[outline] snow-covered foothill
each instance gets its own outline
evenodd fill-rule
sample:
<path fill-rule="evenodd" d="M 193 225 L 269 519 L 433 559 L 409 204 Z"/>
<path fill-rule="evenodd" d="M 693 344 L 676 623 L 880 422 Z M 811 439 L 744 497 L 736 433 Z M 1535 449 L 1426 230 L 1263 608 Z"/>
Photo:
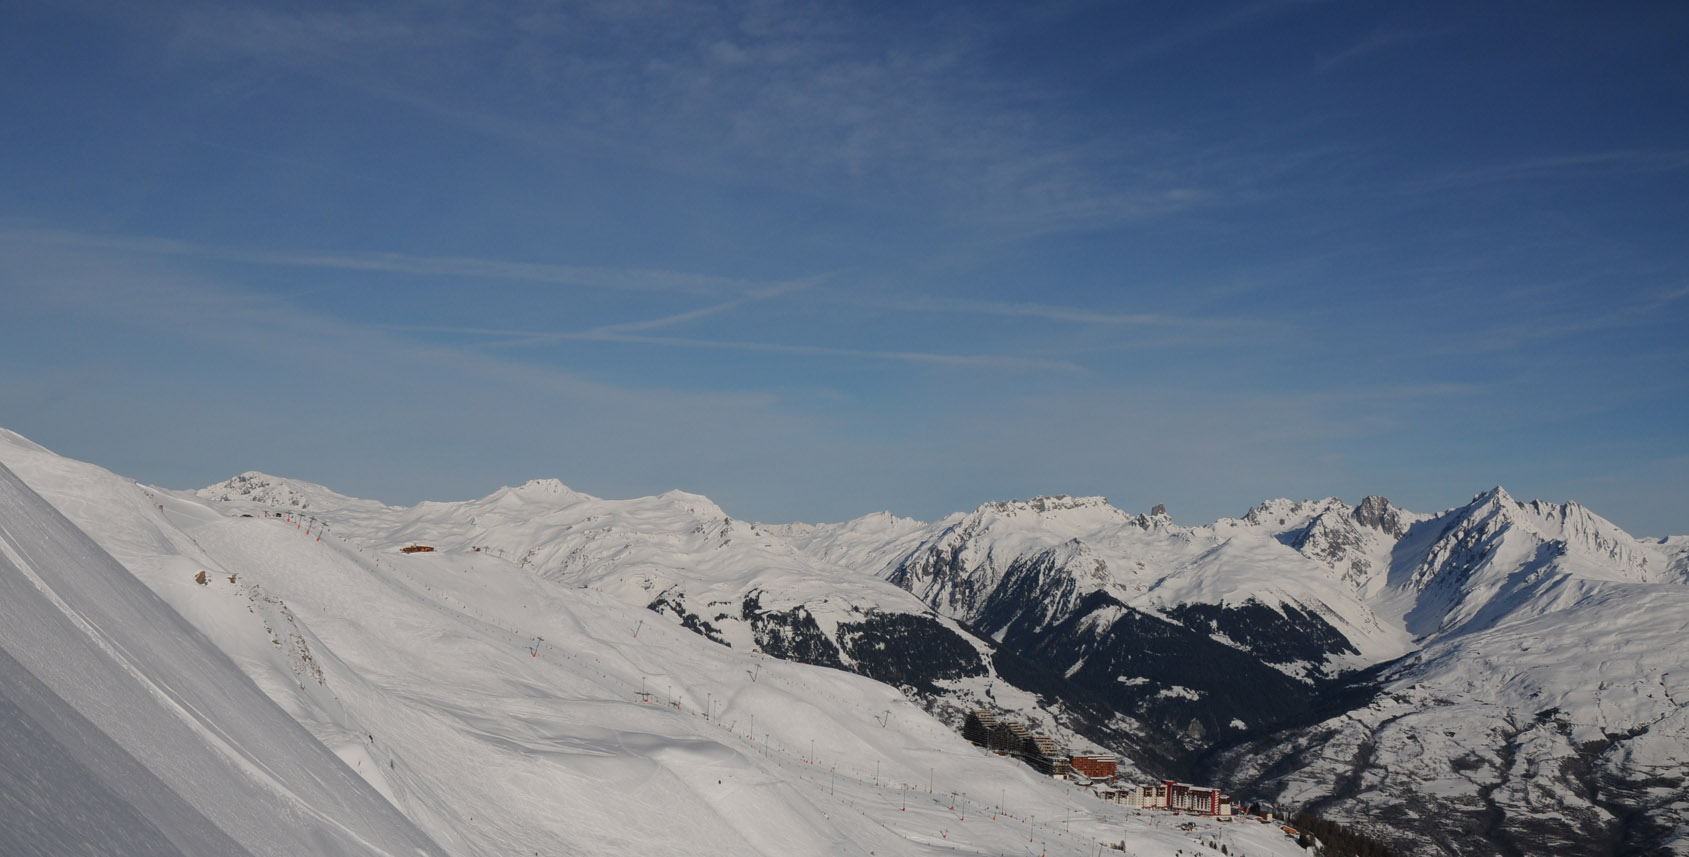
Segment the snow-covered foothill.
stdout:
<path fill-rule="evenodd" d="M 427 521 L 460 513 L 427 503 L 381 541 L 360 541 L 356 515 L 335 516 L 319 493 L 271 518 L 226 499 L 157 491 L 8 437 L 0 439 L 0 461 L 23 477 L 11 494 L 41 493 L 26 514 L 7 504 L 8 544 L 39 551 L 28 566 L 73 569 L 95 554 L 107 557 L 90 603 L 5 598 L 4 652 L 45 676 L 62 649 L 114 647 L 133 668 L 157 676 L 191 710 L 146 714 L 145 692 L 95 678 L 118 667 L 78 662 L 65 674 L 83 679 L 54 689 L 85 714 L 141 711 L 133 724 L 96 719 L 97 731 L 136 757 L 190 757 L 207 734 L 224 737 L 229 773 L 175 789 L 253 853 L 694 854 L 702 850 L 741 854 L 1093 854 L 1122 841 L 1135 853 L 1173 857 L 1211 840 L 1260 857 L 1301 853 L 1279 831 L 1207 822 L 1190 831 L 1109 803 L 972 747 L 893 688 L 844 671 L 800 664 L 713 643 L 592 582 L 620 579 L 589 562 L 558 575 L 445 540 Z M 472 547 L 497 547 L 499 506 L 514 524 L 535 491 L 516 488 L 476 508 L 469 517 L 494 517 Z M 264 793 L 266 771 L 334 825 L 244 797 Z M 702 533 L 670 533 L 684 549 L 754 534 L 728 524 Z M 629 517 L 700 506 L 695 498 L 672 496 L 618 510 Z M 0 586 L 36 587 L 14 564 L 0 570 Z M 378 846 L 366 852 L 336 844 L 348 829 Z M 344 504 L 370 520 L 393 513 L 378 504 Z M 149 642 L 161 627 L 180 645 L 165 652 Z M 114 814 L 91 819 L 97 828 L 124 823 Z M 1 778 L 0 801 L 23 793 Z M 209 686 L 224 688 L 223 700 L 196 697 Z M 436 550 L 401 553 L 413 541 Z M 656 552 L 654 535 L 637 549 Z"/>
<path fill-rule="evenodd" d="M 325 487 L 251 472 L 199 492 L 154 490 L 0 434 L 0 459 L 186 620 L 310 735 L 449 854 L 677 852 L 705 847 L 748 853 L 1014 853 L 1042 843 L 1053 853 L 1088 853 L 1124 837 L 1133 853 L 1166 854 L 1227 842 L 1233 854 L 1289 853 L 1277 828 L 1212 826 L 1204 836 L 1105 804 L 970 747 L 954 734 L 961 710 L 979 705 L 1021 718 L 1071 744 L 1119 751 L 1132 777 L 1184 769 L 1250 795 L 1311 807 L 1427 854 L 1684 852 L 1689 762 L 1683 637 L 1689 607 L 1689 536 L 1637 539 L 1576 503 L 1519 502 L 1497 487 L 1440 514 L 1411 513 L 1382 498 L 1265 501 L 1241 517 L 1198 527 L 1117 509 L 1101 498 L 1049 497 L 993 503 L 928 524 L 881 513 L 838 524 L 765 525 L 738 520 L 705 497 L 679 492 L 627 500 L 601 500 L 542 479 L 472 500 L 399 507 L 342 496 Z M 1058 836 L 1047 819 L 1073 814 Z"/>
<path fill-rule="evenodd" d="M 27 743 L 5 745 L 6 778 L 0 830 L 9 854 L 142 853 L 289 855 L 421 855 L 446 853 L 255 686 L 203 629 L 193 627 L 8 468 L 0 465 L 0 701 L 14 713 L 6 728 Z M 79 494 L 84 510 L 128 506 L 139 492 L 131 487 L 114 499 L 107 493 Z M 165 533 L 127 530 L 140 516 L 123 514 L 124 539 L 168 546 Z M 117 480 L 75 480 L 77 487 L 111 488 Z M 48 466 L 48 472 L 79 473 L 76 468 Z"/>

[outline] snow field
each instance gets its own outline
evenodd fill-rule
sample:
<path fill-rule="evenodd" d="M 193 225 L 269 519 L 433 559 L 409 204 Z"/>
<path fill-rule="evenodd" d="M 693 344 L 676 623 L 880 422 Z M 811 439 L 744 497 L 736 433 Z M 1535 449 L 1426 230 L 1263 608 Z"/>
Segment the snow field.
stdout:
<path fill-rule="evenodd" d="M 222 652 L 5 468 L 0 468 L 0 647 L 54 695 L 47 706 L 67 709 L 53 719 L 80 718 L 115 743 L 123 759 L 110 757 L 78 775 L 54 772 L 111 788 L 178 846 L 202 854 L 176 837 L 206 820 L 239 847 L 255 855 L 439 853 L 422 834 L 257 689 Z M 123 536 L 152 545 L 166 544 L 144 528 L 124 528 Z M 74 844 L 33 843 L 54 851 Z"/>
<path fill-rule="evenodd" d="M 449 551 L 404 556 L 272 518 L 230 516 L 188 498 L 158 494 L 87 467 L 44 458 L 33 473 L 135 573 L 224 651 L 317 740 L 451 854 L 695 854 L 704 849 L 740 854 L 1096 854 L 1102 843 L 1130 839 L 1134 853 L 1171 855 L 1193 843 L 1190 833 L 1125 827 L 1127 813 L 1038 776 L 1018 763 L 987 757 L 889 688 L 854 675 L 770 659 L 718 646 L 609 595 L 548 579 L 486 554 Z M 1253 854 L 1286 853 L 1267 837 Z"/>
<path fill-rule="evenodd" d="M 366 667 L 403 692 L 411 707 L 447 721 L 447 728 L 415 722 L 419 713 L 374 715 L 392 733 L 428 735 L 429 753 L 438 760 L 471 759 L 493 794 L 453 794 L 460 820 L 504 831 L 503 837 L 484 836 L 484 847 L 612 853 L 630 848 L 661 852 L 694 846 L 738 849 L 739 853 L 924 853 L 1026 853 L 1003 849 L 1021 838 L 1054 853 L 1089 853 L 1113 825 L 1095 816 L 1112 808 L 1081 794 L 1035 796 L 1053 785 L 1016 763 L 984 757 L 893 690 L 852 675 L 730 651 L 593 590 L 564 587 L 482 554 L 362 554 L 324 541 L 339 557 L 324 563 L 293 563 L 276 591 L 305 616 L 344 609 L 348 602 L 404 606 L 359 611 L 357 623 L 334 618 L 322 632 L 327 649 L 383 661 Z M 254 548 L 247 574 L 278 574 L 262 558 L 281 554 L 277 544 L 245 534 L 227 540 L 213 531 L 268 525 L 285 540 L 292 537 L 284 522 L 232 518 L 197 528 L 192 537 L 221 553 Z M 990 829 L 991 809 L 955 783 L 972 781 L 983 763 L 1005 791 L 1053 819 L 1065 813 L 1077 819 L 1062 828 L 1002 814 Z M 460 767 L 410 761 L 427 781 Z M 531 819 L 548 814 L 567 821 L 537 829 Z M 923 758 L 935 792 L 919 791 Z M 446 675 L 464 676 L 463 688 L 444 689 Z M 409 598 L 380 597 L 383 586 L 400 588 Z"/>

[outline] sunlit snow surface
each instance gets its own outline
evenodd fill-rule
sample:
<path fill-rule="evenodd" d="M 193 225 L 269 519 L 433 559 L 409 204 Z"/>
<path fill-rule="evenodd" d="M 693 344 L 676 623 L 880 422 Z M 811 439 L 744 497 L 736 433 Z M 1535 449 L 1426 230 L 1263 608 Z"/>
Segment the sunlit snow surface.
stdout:
<path fill-rule="evenodd" d="M 290 855 L 439 854 L 439 849 L 260 691 L 202 630 L 216 637 L 216 626 L 196 630 L 13 474 L 0 467 L 0 678 L 8 718 L 0 853 L 12 854 L 147 853 Z M 120 510 L 125 541 L 168 549 L 172 538 L 166 530 L 145 526 L 133 507 L 141 492 L 131 490 L 115 496 L 100 491 L 74 504 L 98 517 Z M 80 470 L 34 454 L 48 480 Z M 90 487 L 77 479 L 66 487 Z"/>
<path fill-rule="evenodd" d="M 3 475 L 0 643 L 24 672 L 5 684 L 7 702 L 35 705 L 44 718 L 71 708 L 132 765 L 101 770 L 97 753 L 41 779 L 0 778 L 2 806 L 55 807 L 55 795 L 104 791 L 104 797 L 50 812 L 33 827 L 8 814 L 0 833 L 28 833 L 37 853 L 212 853 L 230 839 L 255 854 L 808 854 L 1096 854 L 1103 844 L 1125 841 L 1133 854 L 1172 855 L 1219 841 L 1234 855 L 1302 854 L 1275 826 L 1204 822 L 1188 833 L 1172 817 L 1118 808 L 972 747 L 889 688 L 849 673 L 768 659 L 708 642 L 609 592 L 524 569 L 523 557 L 476 552 L 452 543 L 426 554 L 400 554 L 395 543 L 360 543 L 343 513 L 325 536 L 313 523 L 262 517 L 259 508 L 150 490 L 94 467 L 62 459 L 7 433 L 0 440 L 0 460 L 23 480 Z M 676 570 L 694 553 L 689 537 L 757 539 L 751 526 L 725 521 L 717 531 L 675 535 Z M 50 758 L 75 755 L 44 744 L 21 717 L 11 735 Z M 181 800 L 141 801 L 150 776 Z M 23 699 L 32 679 L 62 702 Z M 703 498 L 667 494 L 650 502 L 696 506 Z M 430 529 L 420 519 L 408 538 L 425 541 Z M 69 517 L 60 519 L 29 487 Z"/>

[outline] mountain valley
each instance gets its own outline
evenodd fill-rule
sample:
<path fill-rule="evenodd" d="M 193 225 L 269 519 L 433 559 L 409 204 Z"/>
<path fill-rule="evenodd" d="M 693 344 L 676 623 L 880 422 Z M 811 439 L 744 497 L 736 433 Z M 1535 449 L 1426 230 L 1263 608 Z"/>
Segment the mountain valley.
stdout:
<path fill-rule="evenodd" d="M 1382 499 L 1263 502 L 1240 518 L 1184 527 L 1163 512 L 1127 513 L 1099 498 L 1045 497 L 992 503 L 930 523 L 878 514 L 839 524 L 760 524 L 737 520 L 703 496 L 683 493 L 605 501 L 541 479 L 475 500 L 393 507 L 254 472 L 196 491 L 150 489 L 5 434 L 0 461 L 22 479 L 7 496 L 37 492 L 116 561 L 108 577 L 127 570 L 242 671 L 276 709 L 368 785 L 361 795 L 397 809 L 390 833 L 450 853 L 612 853 L 618 844 L 679 854 L 693 826 L 711 841 L 757 853 L 852 853 L 866 840 L 891 853 L 945 853 L 951 841 L 884 822 L 841 827 L 831 800 L 848 769 L 851 812 L 861 815 L 894 781 L 906 802 L 925 773 L 981 801 L 980 760 L 956 734 L 969 710 L 1015 716 L 1068 747 L 1119 753 L 1123 780 L 1216 782 L 1240 799 L 1317 812 L 1419 855 L 1689 853 L 1689 650 L 1689 538 L 1637 539 L 1576 503 L 1519 502 L 1497 487 L 1440 514 L 1410 513 Z M 1027 804 L 1041 804 L 1047 822 L 1074 793 L 1000 760 L 987 779 Z M 1087 797 L 1093 833 L 1069 849 L 1122 840 L 1134 820 Z M 741 782 L 729 810 L 696 777 L 722 766 Z M 543 794 L 567 797 L 566 818 L 536 811 Z M 1162 853 L 1153 822 L 1132 853 Z M 834 765 L 824 798 L 814 792 L 817 761 Z M 9 520 L 52 517 L 23 498 Z M 984 835 L 971 848 L 1011 854 L 1007 840 Z M 471 758 L 497 788 L 459 770 Z M 35 544 L 8 524 L 14 551 Z M 690 822 L 660 821 L 679 805 Z"/>

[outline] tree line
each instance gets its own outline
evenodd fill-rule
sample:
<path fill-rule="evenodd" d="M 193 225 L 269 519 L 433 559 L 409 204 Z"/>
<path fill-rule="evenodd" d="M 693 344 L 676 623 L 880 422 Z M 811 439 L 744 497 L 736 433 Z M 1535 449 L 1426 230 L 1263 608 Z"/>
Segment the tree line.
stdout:
<path fill-rule="evenodd" d="M 1291 823 L 1300 833 L 1298 843 L 1305 848 L 1311 846 L 1316 838 L 1323 844 L 1325 857 L 1401 857 L 1400 853 L 1393 848 L 1357 829 L 1301 811 L 1291 819 Z"/>

